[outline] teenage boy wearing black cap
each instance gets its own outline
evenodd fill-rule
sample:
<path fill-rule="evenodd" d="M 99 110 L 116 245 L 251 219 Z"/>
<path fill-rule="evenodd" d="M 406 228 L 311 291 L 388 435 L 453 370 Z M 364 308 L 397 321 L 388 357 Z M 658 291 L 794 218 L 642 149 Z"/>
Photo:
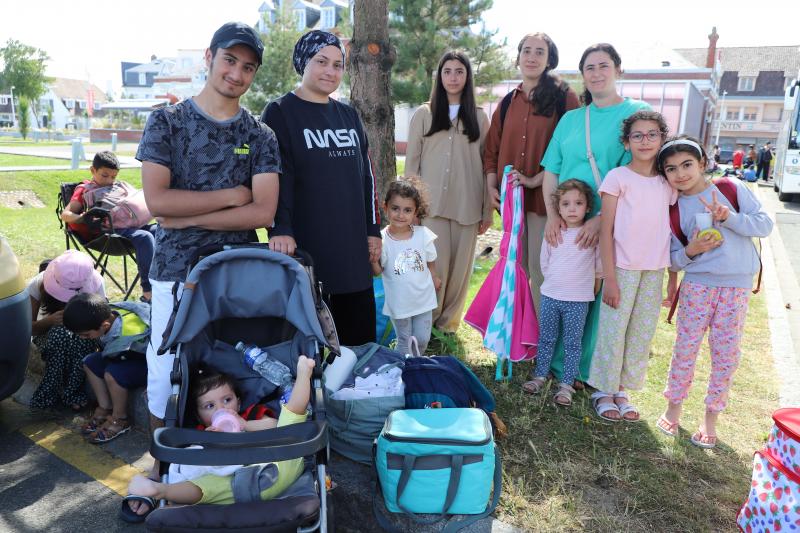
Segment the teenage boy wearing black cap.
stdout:
<path fill-rule="evenodd" d="M 142 184 L 148 208 L 160 223 L 156 233 L 156 248 L 150 273 L 153 288 L 152 305 L 152 341 L 147 351 L 148 371 L 148 404 L 154 424 L 163 418 L 170 389 L 169 374 L 171 366 L 170 358 L 155 356 L 173 305 L 171 291 L 173 283 L 184 281 L 193 251 L 201 245 L 241 243 L 257 241 L 254 229 L 272 225 L 278 197 L 278 177 L 281 170 L 278 144 L 273 131 L 239 106 L 239 99 L 249 88 L 262 61 L 263 45 L 257 33 L 245 24 L 232 22 L 223 25 L 215 33 L 205 54 L 208 76 L 205 86 L 198 95 L 171 106 L 154 111 L 149 118 L 136 156 L 142 163 Z"/>

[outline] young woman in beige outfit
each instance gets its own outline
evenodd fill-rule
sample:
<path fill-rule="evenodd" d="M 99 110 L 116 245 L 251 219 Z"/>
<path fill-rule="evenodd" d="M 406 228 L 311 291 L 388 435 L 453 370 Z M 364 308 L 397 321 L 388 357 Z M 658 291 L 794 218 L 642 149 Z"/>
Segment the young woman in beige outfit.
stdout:
<path fill-rule="evenodd" d="M 436 246 L 437 250 L 436 269 L 442 280 L 441 286 L 437 292 L 438 307 L 433 313 L 433 326 L 446 333 L 454 333 L 458 328 L 464 308 L 472 268 L 477 235 L 484 233 L 492 222 L 492 206 L 487 190 L 483 170 L 482 157 L 489 120 L 484 111 L 476 106 L 471 65 L 466 55 L 457 51 L 448 51 L 440 60 L 430 101 L 419 108 L 411 119 L 404 176 L 419 176 L 429 189 L 430 216 L 422 222 L 437 235 Z"/>

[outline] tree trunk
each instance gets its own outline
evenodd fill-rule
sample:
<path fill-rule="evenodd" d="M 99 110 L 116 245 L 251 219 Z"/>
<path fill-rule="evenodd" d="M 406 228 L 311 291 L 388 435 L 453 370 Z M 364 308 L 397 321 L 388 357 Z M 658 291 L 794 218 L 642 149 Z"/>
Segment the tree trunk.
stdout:
<path fill-rule="evenodd" d="M 395 179 L 397 173 L 396 168 L 394 120 L 394 111 L 391 101 L 391 70 L 396 58 L 395 48 L 389 43 L 388 22 L 388 0 L 355 0 L 353 37 L 349 45 L 349 70 L 351 77 L 351 102 L 363 122 L 370 146 L 371 157 L 376 177 L 380 204 L 387 183 Z"/>

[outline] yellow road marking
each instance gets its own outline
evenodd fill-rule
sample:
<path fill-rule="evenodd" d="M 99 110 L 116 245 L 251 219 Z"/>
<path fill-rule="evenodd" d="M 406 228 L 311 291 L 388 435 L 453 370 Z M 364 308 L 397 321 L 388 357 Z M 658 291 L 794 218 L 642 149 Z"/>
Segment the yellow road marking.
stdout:
<path fill-rule="evenodd" d="M 134 475 L 146 473 L 113 456 L 106 451 L 85 441 L 81 436 L 53 422 L 43 422 L 28 425 L 20 429 L 20 433 L 38 445 L 101 483 L 122 496 L 127 495 L 127 487 L 130 480 Z"/>

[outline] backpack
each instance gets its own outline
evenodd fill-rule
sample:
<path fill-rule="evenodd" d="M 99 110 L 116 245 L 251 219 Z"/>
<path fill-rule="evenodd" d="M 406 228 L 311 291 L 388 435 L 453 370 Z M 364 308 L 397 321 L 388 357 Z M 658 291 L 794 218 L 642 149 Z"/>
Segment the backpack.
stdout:
<path fill-rule="evenodd" d="M 513 95 L 516 90 L 515 89 L 505 95 L 500 104 L 500 132 L 502 135 L 502 129 Z M 566 111 L 566 91 L 560 90 L 560 96 L 556 102 L 556 107 L 555 111 L 558 121 L 559 121 Z"/>
<path fill-rule="evenodd" d="M 736 185 L 729 179 L 723 176 L 718 178 L 712 178 L 712 182 L 723 195 L 730 203 L 735 211 L 738 212 L 739 208 Z M 677 201 L 669 207 L 669 213 L 670 227 L 673 234 L 683 245 L 684 247 L 688 245 L 688 239 L 684 233 L 680 225 L 680 215 L 679 202 Z M 677 306 L 680 290 L 680 286 L 671 304 L 667 319 L 667 322 L 671 324 Z M 753 291 L 754 294 L 759 292 L 761 283 L 763 268 L 759 246 L 759 263 L 760 265 L 756 288 Z"/>
<path fill-rule="evenodd" d="M 476 407 L 487 413 L 498 436 L 502 438 L 507 432 L 506 426 L 495 413 L 495 401 L 493 395 L 470 369 L 453 355 L 440 355 L 429 357 L 420 356 L 406 358 L 402 376 L 405 387 L 405 409 L 458 408 Z"/>
<path fill-rule="evenodd" d="M 153 218 L 147 207 L 143 191 L 142 191 L 123 181 L 119 180 L 109 186 L 99 187 L 93 182 L 86 184 L 84 190 L 83 199 L 87 208 L 100 208 L 110 212 L 112 229 L 138 228 L 148 223 Z"/>

